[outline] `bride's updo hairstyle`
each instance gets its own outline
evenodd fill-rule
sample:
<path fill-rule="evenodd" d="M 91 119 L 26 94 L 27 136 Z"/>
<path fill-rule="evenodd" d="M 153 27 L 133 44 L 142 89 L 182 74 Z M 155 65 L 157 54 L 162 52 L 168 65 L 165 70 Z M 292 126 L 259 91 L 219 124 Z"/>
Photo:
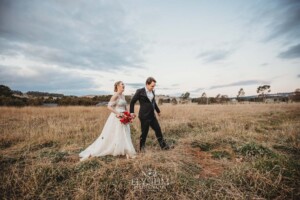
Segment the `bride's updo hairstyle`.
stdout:
<path fill-rule="evenodd" d="M 117 81 L 114 85 L 114 92 L 117 92 L 117 86 L 121 83 L 123 82 L 121 81 Z"/>

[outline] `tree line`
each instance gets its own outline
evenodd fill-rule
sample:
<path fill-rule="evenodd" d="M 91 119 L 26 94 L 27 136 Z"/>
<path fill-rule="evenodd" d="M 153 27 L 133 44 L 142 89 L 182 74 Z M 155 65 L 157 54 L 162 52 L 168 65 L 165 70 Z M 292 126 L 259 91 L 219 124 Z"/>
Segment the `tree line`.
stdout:
<path fill-rule="evenodd" d="M 258 87 L 256 91 L 257 95 L 254 95 L 250 97 L 245 96 L 245 92 L 243 88 L 241 88 L 238 92 L 236 97 L 233 97 L 229 98 L 228 95 L 217 94 L 215 97 L 207 97 L 207 95 L 204 91 L 201 96 L 197 98 L 190 98 L 190 93 L 188 92 L 184 93 L 180 96 L 178 101 L 176 98 L 173 98 L 159 99 L 159 103 L 160 105 L 164 103 L 180 104 L 184 104 L 188 102 L 188 100 L 189 100 L 194 103 L 203 104 L 211 104 L 226 103 L 232 100 L 232 101 L 241 102 L 247 101 L 252 102 L 265 102 L 267 98 L 271 98 L 279 102 L 290 102 L 288 101 L 300 102 L 300 89 L 297 89 L 293 92 L 288 95 L 277 94 L 271 96 L 270 94 L 271 90 L 271 86 L 269 85 L 262 85 Z"/>
<path fill-rule="evenodd" d="M 66 96 L 62 94 L 33 91 L 30 91 L 24 94 L 20 91 L 15 90 L 11 90 L 8 86 L 0 85 L 0 106 L 40 106 L 46 104 L 55 104 L 59 106 L 75 105 L 79 105 L 88 106 L 96 105 L 101 102 L 109 102 L 112 95 L 108 95 L 94 96 L 93 98 L 85 97 L 70 96 Z M 180 103 L 183 104 L 190 102 L 201 104 L 212 104 L 225 103 L 229 102 L 231 98 L 226 95 L 219 94 L 215 97 L 207 97 L 207 95 L 204 91 L 200 97 L 196 98 L 190 98 L 190 94 L 191 93 L 187 92 L 182 94 L 179 98 L 179 100 L 175 98 L 163 99 L 159 99 L 159 104 L 167 103 L 176 104 Z M 256 91 L 258 95 L 250 98 L 245 96 L 245 92 L 243 88 L 239 90 L 235 99 L 239 102 L 247 101 L 260 102 L 264 102 L 267 97 L 268 99 L 270 91 L 271 93 L 270 85 L 263 85 L 258 87 Z M 300 102 L 300 89 L 296 89 L 295 91 L 288 96 L 278 96 L 279 101 L 291 101 Z M 124 96 L 129 103 L 131 99 L 131 96 Z"/>
<path fill-rule="evenodd" d="M 243 88 L 240 88 L 240 89 L 237 94 L 236 98 L 229 98 L 228 95 L 223 95 L 219 94 L 215 97 L 207 97 L 206 93 L 205 92 L 200 96 L 202 97 L 192 99 L 193 102 L 197 102 L 199 104 L 222 103 L 225 103 L 230 101 L 230 99 L 234 99 L 238 102 L 248 101 L 251 102 L 264 102 L 268 98 L 272 98 L 277 100 L 275 101 L 287 102 L 292 101 L 296 102 L 300 102 L 300 89 L 297 89 L 293 92 L 286 96 L 287 95 L 276 94 L 278 95 L 270 95 L 271 90 L 271 86 L 269 85 L 260 85 L 262 86 L 258 86 L 257 91 L 256 89 L 257 96 L 247 97 L 244 95 L 246 94 Z"/>
<path fill-rule="evenodd" d="M 66 96 L 62 94 L 50 93 L 44 92 L 30 91 L 24 94 L 20 91 L 12 90 L 7 86 L 3 85 L 0 85 L 0 106 L 40 106 L 46 104 L 57 104 L 58 106 L 77 105 L 89 106 L 96 105 L 100 102 L 109 102 L 112 95 L 108 95 L 94 96 L 93 98 L 85 97 L 70 96 Z M 128 102 L 131 100 L 131 96 L 124 96 Z"/>

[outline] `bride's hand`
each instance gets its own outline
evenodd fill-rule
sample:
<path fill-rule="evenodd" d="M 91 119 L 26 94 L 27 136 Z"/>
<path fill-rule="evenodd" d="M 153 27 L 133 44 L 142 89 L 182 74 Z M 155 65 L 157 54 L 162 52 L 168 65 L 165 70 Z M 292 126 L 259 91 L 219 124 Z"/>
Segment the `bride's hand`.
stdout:
<path fill-rule="evenodd" d="M 116 114 L 117 119 L 118 118 L 121 118 L 122 117 L 122 113 L 120 113 Z"/>

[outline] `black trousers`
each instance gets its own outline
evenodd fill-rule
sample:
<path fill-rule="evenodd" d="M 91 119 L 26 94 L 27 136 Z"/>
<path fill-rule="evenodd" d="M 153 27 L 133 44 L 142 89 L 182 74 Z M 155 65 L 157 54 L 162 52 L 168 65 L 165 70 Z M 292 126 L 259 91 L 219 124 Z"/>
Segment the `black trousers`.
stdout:
<path fill-rule="evenodd" d="M 166 146 L 166 142 L 164 141 L 160 126 L 155 116 L 153 119 L 142 119 L 140 118 L 142 133 L 140 137 L 140 150 L 144 149 L 145 148 L 145 144 L 147 136 L 149 131 L 149 127 L 151 127 L 155 132 L 155 134 L 161 148 L 167 147 Z"/>

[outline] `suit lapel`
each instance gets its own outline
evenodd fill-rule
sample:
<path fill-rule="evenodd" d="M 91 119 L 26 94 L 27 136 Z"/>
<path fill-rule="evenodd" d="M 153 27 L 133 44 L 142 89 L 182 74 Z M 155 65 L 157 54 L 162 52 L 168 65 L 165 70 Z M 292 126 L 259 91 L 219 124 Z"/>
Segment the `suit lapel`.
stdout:
<path fill-rule="evenodd" d="M 155 99 L 155 95 L 154 91 L 152 91 L 153 95 L 153 97 L 152 102 L 151 102 L 148 97 L 146 91 L 145 86 L 142 90 L 142 91 L 141 95 L 145 96 L 151 104 L 152 103 L 153 103 L 153 102 Z"/>
<path fill-rule="evenodd" d="M 150 101 L 147 95 L 146 90 L 144 87 L 141 92 L 141 95 L 146 97 L 146 98 L 150 103 Z"/>
<path fill-rule="evenodd" d="M 152 104 L 155 100 L 155 95 L 154 91 L 152 91 L 153 95 Z"/>
<path fill-rule="evenodd" d="M 147 98 L 147 94 L 145 88 L 143 88 L 141 94 L 142 96 L 146 96 Z"/>

